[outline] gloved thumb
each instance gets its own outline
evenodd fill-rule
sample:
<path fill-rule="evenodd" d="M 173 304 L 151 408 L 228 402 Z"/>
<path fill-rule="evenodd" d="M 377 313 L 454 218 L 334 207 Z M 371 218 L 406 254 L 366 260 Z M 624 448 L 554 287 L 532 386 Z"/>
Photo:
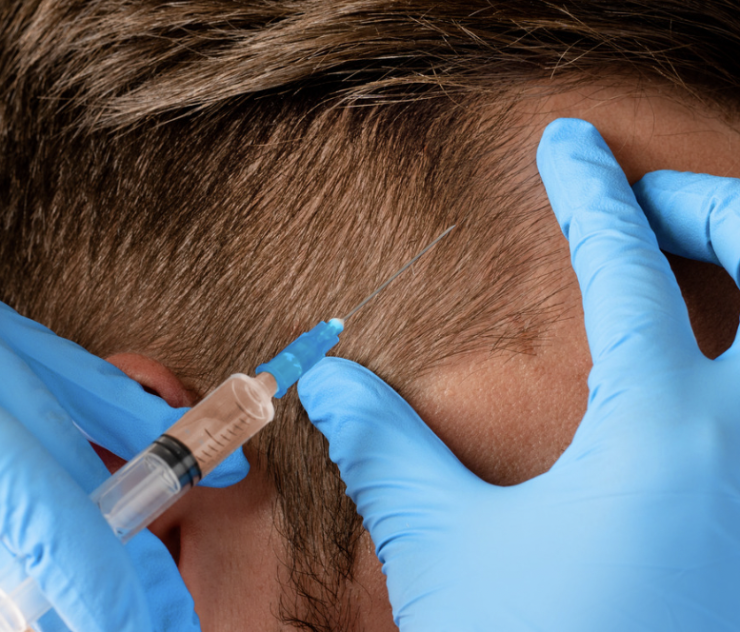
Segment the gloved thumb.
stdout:
<path fill-rule="evenodd" d="M 394 540 L 402 538 L 403 533 L 415 532 L 412 547 L 425 539 L 419 533 L 434 526 L 437 531 L 446 520 L 451 504 L 465 485 L 459 478 L 480 480 L 467 470 L 402 397 L 370 371 L 355 363 L 340 358 L 326 358 L 319 363 L 298 382 L 298 393 L 310 419 L 328 439 L 330 457 L 338 466 L 348 494 L 355 503 L 374 542 L 381 562 L 385 562 L 383 549 Z"/>

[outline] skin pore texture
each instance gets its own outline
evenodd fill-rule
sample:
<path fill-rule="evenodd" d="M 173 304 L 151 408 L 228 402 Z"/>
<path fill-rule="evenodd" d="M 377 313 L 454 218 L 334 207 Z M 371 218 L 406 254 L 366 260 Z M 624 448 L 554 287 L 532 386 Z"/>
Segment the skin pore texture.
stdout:
<path fill-rule="evenodd" d="M 409 403 L 470 469 L 492 484 L 515 484 L 546 472 L 568 445 L 586 409 L 588 374 L 591 364 L 583 323 L 580 293 L 569 262 L 568 245 L 552 215 L 544 226 L 549 238 L 543 243 L 553 251 L 541 264 L 555 269 L 560 286 L 551 298 L 561 315 L 527 354 L 467 355 L 416 381 Z M 286 583 L 283 544 L 272 519 L 276 493 L 250 446 L 244 448 L 253 469 L 244 481 L 228 489 L 197 488 L 157 521 L 152 529 L 170 549 L 192 594 L 205 632 L 240 630 L 267 631 L 296 629 L 277 621 L 278 600 Z M 672 91 L 651 88 L 640 94 L 606 83 L 522 102 L 521 139 L 531 156 L 530 175 L 536 176 L 535 151 L 544 127 L 555 118 L 566 116 L 587 119 L 599 129 L 632 183 L 648 171 L 666 168 L 740 178 L 740 135 L 726 120 L 705 105 L 689 102 Z M 706 355 L 714 358 L 732 343 L 740 313 L 740 296 L 730 278 L 717 267 L 670 257 L 687 303 L 699 345 Z M 356 601 L 354 630 L 376 632 L 395 631 L 383 577 L 369 537 L 364 533 L 354 581 L 345 598 Z M 119 353 L 107 359 L 174 406 L 189 404 L 193 395 L 163 366 L 139 354 Z M 106 461 L 111 469 L 121 466 L 119 460 L 107 454 Z"/>

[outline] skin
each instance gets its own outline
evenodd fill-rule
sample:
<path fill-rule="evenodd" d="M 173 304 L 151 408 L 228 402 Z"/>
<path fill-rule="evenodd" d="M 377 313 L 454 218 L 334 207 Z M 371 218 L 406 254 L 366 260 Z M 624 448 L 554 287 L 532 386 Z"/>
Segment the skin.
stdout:
<path fill-rule="evenodd" d="M 560 304 L 564 316 L 548 331 L 535 353 L 468 360 L 419 384 L 420 398 L 410 403 L 468 467 L 490 483 L 512 485 L 547 471 L 569 444 L 586 409 L 588 394 L 587 379 L 591 364 L 583 320 L 580 291 L 570 261 L 569 247 L 552 214 L 545 225 L 553 256 L 541 265 L 556 270 L 561 281 L 560 291 L 551 300 Z M 613 87 L 593 87 L 557 95 L 529 105 L 522 117 L 527 120 L 525 136 L 533 157 L 543 130 L 554 118 L 575 117 L 593 122 L 609 145 L 632 184 L 649 171 L 664 169 L 710 173 L 719 176 L 740 177 L 740 133 L 699 104 L 688 104 L 669 91 L 654 90 L 647 95 L 625 96 L 625 90 Z M 716 357 L 733 342 L 740 311 L 740 296 L 728 274 L 715 266 L 669 257 L 687 303 L 699 346 L 708 357 Z M 534 158 L 529 168 L 535 173 Z M 445 421 L 456 418 L 454 426 Z M 545 198 L 544 186 L 539 194 Z"/>
<path fill-rule="evenodd" d="M 568 246 L 552 215 L 546 223 L 552 255 L 543 265 L 556 267 L 562 285 L 554 300 L 561 304 L 563 317 L 550 328 L 531 354 L 468 357 L 463 364 L 450 364 L 415 384 L 412 406 L 469 468 L 487 481 L 498 484 L 515 484 L 547 471 L 569 443 L 586 409 L 588 373 L 591 367 L 578 287 L 569 263 Z M 250 448 L 246 452 L 253 469 L 244 481 L 228 489 L 197 488 L 155 523 L 152 529 L 169 547 L 192 594 L 205 632 L 247 629 L 258 631 L 294 630 L 276 621 L 283 577 L 281 540 L 272 523 L 275 492 Z M 740 177 L 740 133 L 702 104 L 689 104 L 667 90 L 652 89 L 643 95 L 617 87 L 593 86 L 527 101 L 522 108 L 522 138 L 531 148 L 533 175 L 536 145 L 546 124 L 561 116 L 584 118 L 598 127 L 632 183 L 651 170 L 666 168 Z M 740 314 L 740 294 L 729 277 L 717 267 L 670 257 L 684 294 L 701 350 L 714 358 L 732 343 Z M 364 535 L 355 580 L 347 596 L 360 614 L 356 629 L 377 632 L 395 631 L 383 576 L 368 535 Z M 107 359 L 175 406 L 190 402 L 192 395 L 169 370 L 148 358 L 127 352 Z M 113 470 L 121 464 L 107 454 L 108 466 Z"/>

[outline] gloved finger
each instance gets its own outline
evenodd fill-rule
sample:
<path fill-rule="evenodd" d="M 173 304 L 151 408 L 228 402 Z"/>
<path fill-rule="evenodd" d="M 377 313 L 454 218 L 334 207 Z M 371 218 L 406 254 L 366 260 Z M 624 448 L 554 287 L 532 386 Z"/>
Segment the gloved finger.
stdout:
<path fill-rule="evenodd" d="M 0 302 L 0 335 L 10 349 L 19 356 L 44 383 L 48 389 L 88 438 L 122 458 L 129 460 L 147 446 L 181 417 L 189 409 L 185 408 L 172 409 L 163 399 L 148 393 L 137 383 L 111 364 L 89 353 L 77 344 L 57 336 L 47 328 L 22 316 L 4 304 Z M 206 485 L 217 487 L 228 486 L 244 478 L 248 472 L 249 466 L 241 450 L 237 450 L 216 468 L 205 480 Z M 9 393 L 0 398 L 0 403 L 4 405 L 16 394 Z"/>
<path fill-rule="evenodd" d="M 699 354 L 690 324 L 687 310 L 674 276 L 620 166 L 594 126 L 579 119 L 558 119 L 546 128 L 538 148 L 537 164 L 553 210 L 570 245 L 572 265 L 577 275 L 583 299 L 585 324 L 595 370 L 611 371 L 615 369 L 637 375 L 644 366 L 654 371 L 657 363 L 666 366 L 693 361 Z"/>
<path fill-rule="evenodd" d="M 385 563 L 387 548 L 398 546 L 418 547 L 424 543 L 426 534 L 444 532 L 443 524 L 449 519 L 454 502 L 460 499 L 469 483 L 486 485 L 469 472 L 398 394 L 370 371 L 352 362 L 337 358 L 324 358 L 298 382 L 298 393 L 310 419 L 328 439 L 330 457 L 338 466 L 348 494 L 355 503 L 374 542 L 380 560 Z M 414 532 L 414 537 L 405 542 L 401 534 Z"/>
<path fill-rule="evenodd" d="M 185 585 L 174 561 L 162 543 L 151 532 L 143 530 L 124 547 L 137 569 L 145 569 L 139 576 L 148 600 L 153 629 L 157 632 L 200 632 L 200 621 L 194 609 L 194 602 Z M 56 612 L 52 609 L 40 619 L 36 626 L 40 632 L 68 632 L 69 628 L 64 623 Z"/>
<path fill-rule="evenodd" d="M 109 473 L 90 445 L 74 425 L 71 419 L 42 382 L 17 355 L 10 350 L 4 341 L 0 341 L 0 366 L 4 367 L 2 392 L 10 396 L 3 396 L 2 407 L 5 411 L 23 424 L 56 461 L 86 493 L 90 493 L 108 477 Z M 13 449 L 12 444 L 4 444 L 3 449 Z"/>
<path fill-rule="evenodd" d="M 171 555 L 162 542 L 146 529 L 126 544 L 126 550 L 132 558 L 137 569 L 145 569 L 139 576 L 147 596 L 154 630 L 158 632 L 200 632 L 200 625 L 193 600 Z"/>
<path fill-rule="evenodd" d="M 632 187 L 636 198 L 646 215 L 661 247 L 668 252 L 684 257 L 722 265 L 740 287 L 740 180 L 700 174 L 664 170 L 648 173 Z"/>
<path fill-rule="evenodd" d="M 0 505 L 0 530 L 5 544 L 14 554 L 26 556 L 26 570 L 37 582 L 66 624 L 76 632 L 145 632 L 152 629 L 146 597 L 136 575 L 130 558 L 86 493 L 41 445 L 31 432 L 7 412 L 0 410 Z"/>
<path fill-rule="evenodd" d="M 125 550 L 130 555 L 138 569 L 145 568 L 146 572 L 139 574 L 149 604 L 149 608 L 154 630 L 158 632 L 200 632 L 199 618 L 194 609 L 194 602 L 185 585 L 174 561 L 164 546 L 153 534 L 146 530 L 141 532 L 125 546 Z M 68 632 L 68 628 L 55 611 L 51 610 L 39 620 L 36 627 L 42 632 Z"/>

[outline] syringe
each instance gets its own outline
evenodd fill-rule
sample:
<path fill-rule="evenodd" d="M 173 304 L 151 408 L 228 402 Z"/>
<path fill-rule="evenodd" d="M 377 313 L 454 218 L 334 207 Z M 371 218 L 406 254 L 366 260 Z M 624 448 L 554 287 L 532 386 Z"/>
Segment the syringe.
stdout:
<path fill-rule="evenodd" d="M 274 416 L 273 397 L 279 398 L 338 343 L 345 321 L 355 313 L 452 230 L 454 225 L 441 234 L 344 317 L 321 322 L 309 331 L 301 335 L 270 361 L 257 367 L 255 377 L 239 374 L 232 375 L 150 445 L 103 483 L 90 497 L 98 506 L 116 535 L 124 543 L 150 524 L 220 463 L 271 421 Z M 25 572 L 24 559 L 20 557 L 0 573 L 0 632 L 23 632 L 52 607 L 34 579 Z"/>

